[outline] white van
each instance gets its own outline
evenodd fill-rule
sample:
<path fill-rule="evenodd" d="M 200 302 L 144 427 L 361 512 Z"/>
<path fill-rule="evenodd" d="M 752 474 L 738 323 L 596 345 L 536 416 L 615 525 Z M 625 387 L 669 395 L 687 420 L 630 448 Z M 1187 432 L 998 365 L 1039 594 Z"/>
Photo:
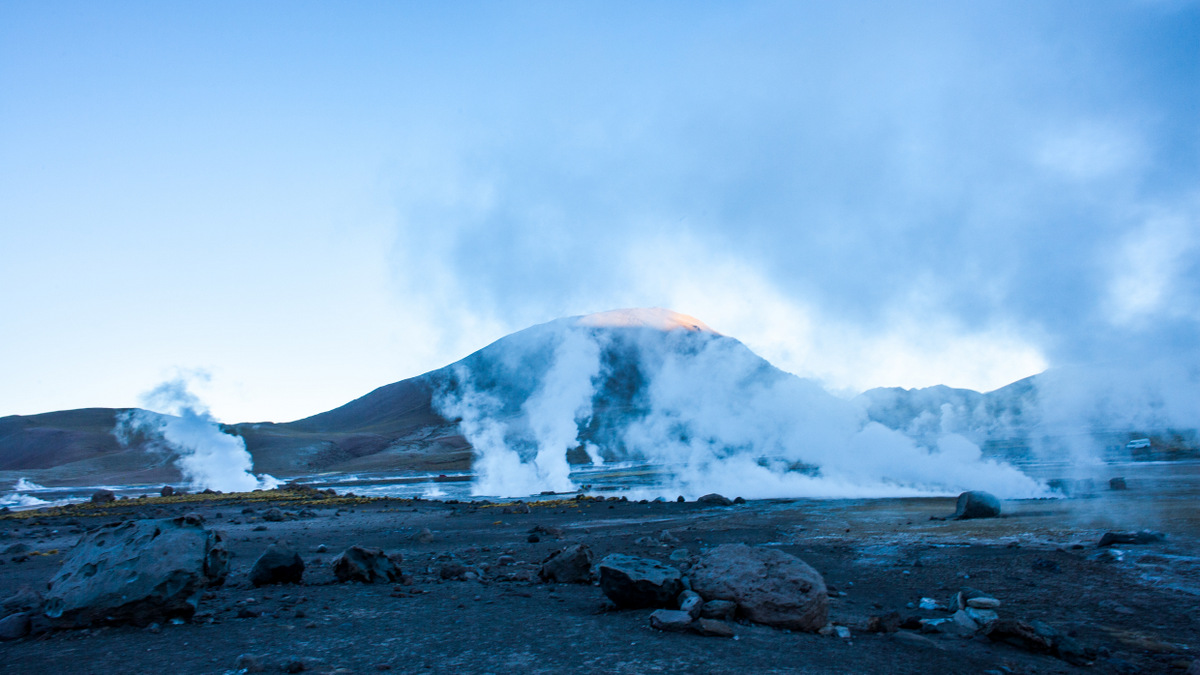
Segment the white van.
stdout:
<path fill-rule="evenodd" d="M 1141 449 L 1146 449 L 1151 447 L 1151 441 L 1147 437 L 1142 439 L 1136 439 L 1131 441 L 1126 445 L 1126 449 L 1131 451 Z"/>

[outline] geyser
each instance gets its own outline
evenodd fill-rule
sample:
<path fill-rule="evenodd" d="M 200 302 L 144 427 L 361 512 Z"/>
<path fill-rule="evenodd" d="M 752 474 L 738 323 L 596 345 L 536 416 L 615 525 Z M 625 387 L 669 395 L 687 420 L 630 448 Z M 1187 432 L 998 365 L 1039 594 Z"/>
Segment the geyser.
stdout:
<path fill-rule="evenodd" d="M 138 409 L 126 411 L 118 416 L 114 433 L 122 445 L 131 446 L 137 437 L 147 448 L 168 454 L 192 489 L 210 489 L 224 491 L 249 491 L 260 488 L 269 489 L 277 486 L 279 481 L 268 475 L 255 476 L 252 472 L 252 459 L 242 438 L 223 432 L 207 408 L 188 388 L 188 382 L 182 377 L 161 384 L 143 396 L 142 401 L 147 410 Z"/>
<path fill-rule="evenodd" d="M 460 429 L 476 450 L 476 495 L 521 496 L 544 490 L 567 491 L 575 488 L 569 477 L 568 453 L 602 462 L 638 462 L 653 465 L 661 478 L 641 491 L 647 496 L 699 495 L 713 490 L 750 497 L 869 497 L 956 493 L 968 489 L 986 490 L 1007 499 L 1045 495 L 1045 487 L 1006 463 L 982 458 L 979 446 L 956 433 L 929 434 L 918 440 L 869 420 L 860 406 L 833 396 L 816 383 L 779 371 L 734 339 L 717 334 L 696 319 L 664 310 L 627 310 L 559 320 L 518 332 L 468 357 L 438 380 L 434 406 L 443 416 L 460 421 Z"/>

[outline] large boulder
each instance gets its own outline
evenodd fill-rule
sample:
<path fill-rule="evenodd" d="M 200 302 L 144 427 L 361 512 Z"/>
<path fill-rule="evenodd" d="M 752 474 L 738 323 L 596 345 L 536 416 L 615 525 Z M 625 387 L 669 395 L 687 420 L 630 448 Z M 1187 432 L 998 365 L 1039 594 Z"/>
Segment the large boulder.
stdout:
<path fill-rule="evenodd" d="M 177 618 L 190 619 L 196 609 L 203 588 L 223 583 L 229 569 L 229 557 L 219 533 L 205 528 L 196 520 L 176 518 L 163 520 L 135 520 L 106 525 L 86 533 L 66 557 L 59 571 L 51 580 L 45 598 L 44 614 L 52 624 L 65 627 L 79 627 L 97 623 L 130 623 L 141 625 Z"/>
<path fill-rule="evenodd" d="M 355 545 L 346 550 L 335 559 L 332 564 L 334 573 L 338 580 L 343 582 L 354 581 L 365 583 L 378 583 L 399 581 L 403 575 L 399 566 L 399 556 L 389 556 L 379 549 L 363 547 Z"/>
<path fill-rule="evenodd" d="M 601 589 L 610 600 L 620 607 L 635 608 L 674 608 L 679 594 L 684 590 L 681 575 L 678 569 L 664 565 L 652 559 L 639 558 L 622 554 L 611 554 L 600 561 L 598 568 Z"/>
<path fill-rule="evenodd" d="M 952 519 L 967 519 L 990 518 L 998 517 L 1001 512 L 1001 505 L 999 499 L 990 493 L 982 491 L 968 491 L 960 494 L 956 503 L 956 511 Z"/>
<path fill-rule="evenodd" d="M 538 573 L 539 577 L 545 582 L 570 583 L 590 583 L 593 555 L 590 549 L 584 544 L 576 544 L 551 553 L 544 561 Z"/>
<path fill-rule="evenodd" d="M 251 570 L 249 577 L 252 584 L 257 587 L 262 585 L 287 583 L 296 584 L 301 583 L 305 565 L 299 554 L 286 543 L 275 543 L 268 547 L 255 563 Z"/>
<path fill-rule="evenodd" d="M 692 587 L 706 602 L 720 600 L 736 602 L 740 615 L 754 622 L 795 630 L 815 632 L 828 623 L 828 599 L 826 586 L 820 574 L 799 558 L 775 549 L 737 544 L 726 544 L 714 548 L 702 554 L 689 573 Z"/>

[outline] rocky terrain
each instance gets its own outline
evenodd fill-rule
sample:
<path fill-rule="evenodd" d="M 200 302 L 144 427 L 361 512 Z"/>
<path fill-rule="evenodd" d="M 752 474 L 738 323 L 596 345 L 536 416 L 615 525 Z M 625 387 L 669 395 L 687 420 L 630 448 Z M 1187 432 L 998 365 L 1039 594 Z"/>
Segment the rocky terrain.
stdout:
<path fill-rule="evenodd" d="M 536 502 L 466 503 L 360 498 L 300 488 L 236 494 L 198 494 L 109 501 L 0 515 L 0 599 L 4 599 L 0 660 L 11 673 L 429 672 L 433 673 L 578 672 L 1195 673 L 1194 649 L 1200 642 L 1200 568 L 1196 546 L 1200 523 L 1192 496 L 1149 494 L 1133 480 L 1126 490 L 1101 492 L 1088 499 L 1006 501 L 1000 518 L 953 520 L 955 499 L 701 501 L 644 503 L 582 496 Z M 164 602 L 162 612 L 77 614 L 71 626 L 43 617 L 48 596 L 67 597 L 62 576 L 88 548 L 147 531 L 129 521 L 159 519 L 162 532 L 197 536 L 166 547 L 174 553 L 193 545 L 204 584 L 221 575 L 224 583 L 196 587 L 194 609 Z M 770 573 L 746 581 L 751 565 L 763 565 Z"/>

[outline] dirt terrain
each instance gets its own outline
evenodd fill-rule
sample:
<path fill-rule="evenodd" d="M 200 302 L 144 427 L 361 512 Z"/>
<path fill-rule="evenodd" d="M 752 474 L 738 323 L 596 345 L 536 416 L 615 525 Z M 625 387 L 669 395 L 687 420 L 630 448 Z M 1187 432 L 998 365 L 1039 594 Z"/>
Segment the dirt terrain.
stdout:
<path fill-rule="evenodd" d="M 753 501 L 728 507 L 672 502 L 641 503 L 583 497 L 519 505 L 331 497 L 283 491 L 148 498 L 0 515 L 0 600 L 25 585 L 43 589 L 81 532 L 126 518 L 164 518 L 195 512 L 224 534 L 234 562 L 227 583 L 206 593 L 191 623 L 66 630 L 0 643 L 0 662 L 7 673 L 227 673 L 262 668 L 265 672 L 604 673 L 695 672 L 728 673 L 1186 673 L 1200 644 L 1200 574 L 1197 515 L 1191 499 L 1154 499 L 1133 489 L 1092 498 L 1006 502 L 1003 518 L 965 521 L 930 520 L 954 512 L 954 499 Z M 767 546 L 798 556 L 820 571 L 830 589 L 832 623 L 850 628 L 849 639 L 734 622 L 735 639 L 660 632 L 649 627 L 649 610 L 617 610 L 596 585 L 541 584 L 535 573 L 548 554 L 571 543 L 587 543 L 597 558 L 617 551 L 687 567 L 684 554 L 735 541 Z M 944 604 L 963 586 L 978 588 L 1001 600 L 1000 617 L 1045 621 L 1090 650 L 1086 666 L 978 637 L 904 629 L 891 633 L 868 633 L 869 618 L 897 611 L 901 617 L 948 618 L 946 609 L 921 609 L 922 597 Z M 404 584 L 337 583 L 329 562 L 354 543 L 403 554 Z M 253 587 L 246 576 L 257 557 L 274 541 L 289 541 L 305 560 L 304 584 Z M 1109 529 L 1133 530 L 1147 527 L 1167 533 L 1165 542 L 1100 550 L 1096 542 Z M 262 519 L 272 506 L 286 513 L 281 523 Z"/>

